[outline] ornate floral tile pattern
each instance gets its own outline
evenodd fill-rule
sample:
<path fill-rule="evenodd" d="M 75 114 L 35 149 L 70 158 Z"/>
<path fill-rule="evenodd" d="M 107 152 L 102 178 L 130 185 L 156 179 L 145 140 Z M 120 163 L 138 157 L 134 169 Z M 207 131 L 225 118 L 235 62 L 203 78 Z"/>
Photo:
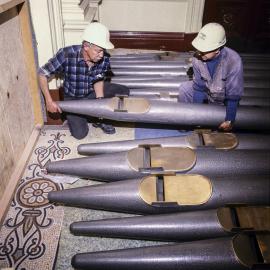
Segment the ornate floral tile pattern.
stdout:
<path fill-rule="evenodd" d="M 51 161 L 81 157 L 77 152 L 77 145 L 85 143 L 91 143 L 107 141 L 134 139 L 134 127 L 126 125 L 124 127 L 118 126 L 116 134 L 112 135 L 105 134 L 99 129 L 91 128 L 87 137 L 78 141 L 71 136 L 67 126 L 44 126 L 39 137 L 18 187 L 3 225 L 0 229 L 0 269 L 8 267 L 18 270 L 50 270 L 55 269 L 62 270 L 72 269 L 70 263 L 70 259 L 76 250 L 75 246 L 78 245 L 78 249 L 86 248 L 86 243 L 72 236 L 69 232 L 69 225 L 72 219 L 81 218 L 87 213 L 84 209 L 73 211 L 69 209 L 65 209 L 65 218 L 64 215 L 64 207 L 51 205 L 47 200 L 48 192 L 55 190 L 59 190 L 65 188 L 75 187 L 78 183 L 70 185 L 75 178 L 68 176 L 48 176 L 42 171 L 47 163 Z M 86 185 L 85 179 L 80 185 Z M 94 243 L 95 247 L 99 243 Z"/>
<path fill-rule="evenodd" d="M 65 141 L 66 136 L 70 136 L 68 131 L 64 130 L 42 130 L 37 144 L 33 152 L 27 167 L 20 182 L 5 220 L 0 232 L 0 267 L 11 267 L 15 269 L 22 270 L 40 269 L 44 270 L 49 269 L 53 269 L 53 265 L 56 254 L 64 212 L 62 207 L 56 207 L 48 202 L 47 196 L 50 191 L 62 189 L 62 185 L 54 182 L 49 179 L 45 179 L 42 171 L 47 162 L 64 159 L 71 155 L 71 150 Z"/>

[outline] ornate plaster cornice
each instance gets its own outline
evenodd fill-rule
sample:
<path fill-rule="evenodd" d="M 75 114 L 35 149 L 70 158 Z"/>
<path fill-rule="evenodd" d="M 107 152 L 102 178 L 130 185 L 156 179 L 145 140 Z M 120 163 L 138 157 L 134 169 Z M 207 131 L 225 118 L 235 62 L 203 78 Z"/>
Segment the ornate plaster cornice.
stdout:
<path fill-rule="evenodd" d="M 90 22 L 94 20 L 99 20 L 99 12 L 98 8 L 100 3 L 101 3 L 101 0 L 81 0 L 79 4 L 80 8 L 82 8 L 84 12 L 84 19 L 85 21 Z"/>

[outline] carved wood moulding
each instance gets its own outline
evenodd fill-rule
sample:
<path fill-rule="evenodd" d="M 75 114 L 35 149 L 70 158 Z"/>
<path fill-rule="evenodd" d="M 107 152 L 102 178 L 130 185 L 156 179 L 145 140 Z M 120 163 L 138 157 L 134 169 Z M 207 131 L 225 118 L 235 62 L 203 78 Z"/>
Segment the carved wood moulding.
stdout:
<path fill-rule="evenodd" d="M 197 34 L 191 34 L 168 32 L 137 32 L 115 31 L 111 31 L 111 40 L 116 48 L 147 49 L 167 50 L 178 51 L 187 51 L 192 50 L 191 41 Z"/>

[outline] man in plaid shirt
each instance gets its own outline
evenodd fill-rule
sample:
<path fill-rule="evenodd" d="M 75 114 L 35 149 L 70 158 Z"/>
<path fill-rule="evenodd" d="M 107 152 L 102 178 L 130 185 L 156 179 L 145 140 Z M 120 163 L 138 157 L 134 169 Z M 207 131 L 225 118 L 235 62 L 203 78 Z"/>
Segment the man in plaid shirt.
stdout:
<path fill-rule="evenodd" d="M 75 45 L 63 48 L 58 51 L 54 57 L 49 60 L 46 64 L 39 69 L 39 78 L 40 86 L 45 98 L 47 110 L 52 113 L 62 112 L 57 103 L 53 100 L 49 91 L 48 80 L 54 76 L 62 76 L 64 81 L 63 85 L 64 89 L 64 99 L 67 100 L 73 99 L 77 100 L 84 99 L 98 99 L 106 97 L 112 97 L 118 94 L 125 95 L 129 95 L 129 89 L 122 85 L 112 84 L 104 81 L 104 77 L 110 66 L 109 57 L 105 50 L 114 48 L 114 45 L 110 42 L 108 29 L 103 25 L 97 22 L 89 24 L 84 32 L 82 45 Z M 73 114 L 67 114 L 66 116 L 72 136 L 78 139 L 82 139 L 87 135 L 89 130 L 87 118 L 85 116 Z M 111 125 L 103 123 L 95 123 L 93 127 L 100 127 L 105 133 L 110 134 L 115 133 L 115 128 Z"/>

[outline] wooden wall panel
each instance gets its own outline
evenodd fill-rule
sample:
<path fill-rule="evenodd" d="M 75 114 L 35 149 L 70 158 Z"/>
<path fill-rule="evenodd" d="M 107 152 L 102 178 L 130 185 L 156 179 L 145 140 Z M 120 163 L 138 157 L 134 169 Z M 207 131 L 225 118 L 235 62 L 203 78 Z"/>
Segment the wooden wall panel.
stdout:
<path fill-rule="evenodd" d="M 3 106 L 3 112 L 6 119 L 7 127 L 5 127 L 7 134 L 11 141 L 14 154 L 22 152 L 33 129 L 34 123 L 34 116 L 32 108 L 32 102 L 29 90 L 27 74 L 24 58 L 19 21 L 18 17 L 16 14 L 16 7 L 5 12 L 12 18 L 8 20 L 0 26 L 0 34 L 2 38 L 0 42 L 1 46 L 0 59 L 1 57 L 0 70 L 1 78 L 0 82 L 2 106 Z"/>
<path fill-rule="evenodd" d="M 37 85 L 36 71 L 35 66 L 29 67 L 33 61 L 31 57 L 33 53 L 31 35 L 29 35 L 30 30 L 27 14 L 28 10 L 22 7 L 26 2 L 17 0 L 13 1 L 4 1 L 0 2 L 0 60 L 0 154 L 0 203 L 1 207 L 0 216 L 0 221 L 3 213 L 3 208 L 7 207 L 19 179 L 12 176 L 16 170 L 18 175 L 18 164 L 24 154 L 26 145 L 29 145 L 29 139 L 35 127 L 37 118 L 35 114 L 40 108 L 40 102 L 37 97 L 38 88 L 33 85 L 33 81 Z"/>
<path fill-rule="evenodd" d="M 166 50 L 169 51 L 188 51 L 193 49 L 191 45 L 191 41 L 197 34 L 191 34 L 168 32 L 139 32 L 117 31 L 111 31 L 111 40 L 113 44 L 114 44 L 116 48 L 142 49 Z"/>
<path fill-rule="evenodd" d="M 40 126 L 43 122 L 39 86 L 36 73 L 37 69 L 35 62 L 35 58 L 34 53 L 32 39 L 32 30 L 30 26 L 30 21 L 29 8 L 28 1 L 25 1 L 23 5 L 17 5 L 20 28 L 20 33 L 22 48 L 22 52 L 21 56 L 23 57 L 25 65 L 27 72 L 25 75 L 28 80 L 28 87 L 30 95 L 34 116 L 35 124 Z"/>
<path fill-rule="evenodd" d="M 13 153 L 11 139 L 10 141 L 9 134 L 6 129 L 8 126 L 4 112 L 1 96 L 0 94 L 0 124 L 1 122 L 0 131 L 0 198 L 1 198 L 4 192 L 11 174 L 14 167 L 15 161 L 15 157 Z M 1 93 L 1 88 L 0 91 Z"/>

